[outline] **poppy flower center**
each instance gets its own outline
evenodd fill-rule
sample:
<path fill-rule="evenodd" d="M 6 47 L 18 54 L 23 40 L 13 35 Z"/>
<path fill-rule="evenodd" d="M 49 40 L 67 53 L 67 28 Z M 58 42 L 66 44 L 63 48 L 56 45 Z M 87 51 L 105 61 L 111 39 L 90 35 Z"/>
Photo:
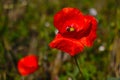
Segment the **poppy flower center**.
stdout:
<path fill-rule="evenodd" d="M 75 28 L 73 27 L 68 27 L 65 29 L 69 32 L 74 32 L 75 30 Z"/>

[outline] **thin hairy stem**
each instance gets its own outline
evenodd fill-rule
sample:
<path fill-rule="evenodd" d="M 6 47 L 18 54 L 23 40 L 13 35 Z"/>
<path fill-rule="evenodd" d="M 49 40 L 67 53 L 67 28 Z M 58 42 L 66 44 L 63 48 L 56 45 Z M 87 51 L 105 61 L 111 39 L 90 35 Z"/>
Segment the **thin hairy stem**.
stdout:
<path fill-rule="evenodd" d="M 75 56 L 73 57 L 76 65 L 79 70 L 80 76 L 83 77 L 83 74 L 78 61 L 77 56 Z"/>

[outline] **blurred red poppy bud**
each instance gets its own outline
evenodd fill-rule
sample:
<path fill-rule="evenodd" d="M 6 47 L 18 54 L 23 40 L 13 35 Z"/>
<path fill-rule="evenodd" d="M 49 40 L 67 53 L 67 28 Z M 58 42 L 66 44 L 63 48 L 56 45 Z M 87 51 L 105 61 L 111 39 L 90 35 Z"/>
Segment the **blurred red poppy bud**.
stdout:
<path fill-rule="evenodd" d="M 38 59 L 36 55 L 30 55 L 26 56 L 22 58 L 18 61 L 18 65 L 17 66 L 19 73 L 23 76 L 29 75 L 30 74 L 34 72 L 38 69 L 39 65 L 38 67 Z"/>

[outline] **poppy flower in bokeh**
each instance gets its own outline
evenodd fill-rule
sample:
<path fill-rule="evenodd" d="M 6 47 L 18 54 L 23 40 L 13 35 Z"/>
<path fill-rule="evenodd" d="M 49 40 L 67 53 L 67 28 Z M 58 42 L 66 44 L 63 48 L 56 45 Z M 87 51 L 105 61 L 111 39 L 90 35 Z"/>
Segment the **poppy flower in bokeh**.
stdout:
<path fill-rule="evenodd" d="M 38 60 L 37 56 L 33 55 L 30 55 L 26 56 L 19 60 L 18 63 L 17 67 L 19 72 L 22 76 L 25 76 L 30 74 L 34 72 L 38 69 Z"/>
<path fill-rule="evenodd" d="M 84 15 L 80 10 L 76 8 L 72 8 L 68 7 L 69 8 L 64 8 L 55 14 L 54 19 L 54 25 L 58 30 L 58 32 L 54 40 L 50 43 L 50 47 L 52 48 L 56 48 L 63 51 L 64 52 L 66 52 L 72 56 L 73 56 L 79 53 L 80 51 L 81 53 L 86 45 L 86 47 L 90 47 L 92 46 L 94 41 L 96 38 L 97 21 L 96 20 L 93 16 L 88 15 Z"/>

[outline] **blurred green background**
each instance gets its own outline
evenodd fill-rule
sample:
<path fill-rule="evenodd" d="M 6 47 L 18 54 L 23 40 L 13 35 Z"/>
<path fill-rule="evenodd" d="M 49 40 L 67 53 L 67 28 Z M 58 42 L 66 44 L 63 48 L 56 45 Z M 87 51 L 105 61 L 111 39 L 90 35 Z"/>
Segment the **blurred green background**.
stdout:
<path fill-rule="evenodd" d="M 29 54 L 34 54 L 38 56 L 39 58 L 39 62 L 40 68 L 34 73 L 30 75 L 25 77 L 25 80 L 119 80 L 120 78 L 120 0 L 0 0 L 0 80 L 22 80 L 22 76 L 18 73 L 17 68 L 17 61 L 21 58 Z M 92 48 L 86 48 L 83 52 L 78 55 L 78 60 L 84 77 L 80 77 L 79 71 L 72 57 L 71 57 L 67 54 L 55 49 L 51 49 L 49 46 L 50 41 L 52 41 L 55 35 L 56 29 L 54 28 L 53 21 L 53 17 L 56 12 L 60 10 L 65 7 L 75 7 L 79 9 L 85 14 L 89 14 L 95 16 L 98 21 L 98 28 L 97 32 L 98 36 Z"/>

